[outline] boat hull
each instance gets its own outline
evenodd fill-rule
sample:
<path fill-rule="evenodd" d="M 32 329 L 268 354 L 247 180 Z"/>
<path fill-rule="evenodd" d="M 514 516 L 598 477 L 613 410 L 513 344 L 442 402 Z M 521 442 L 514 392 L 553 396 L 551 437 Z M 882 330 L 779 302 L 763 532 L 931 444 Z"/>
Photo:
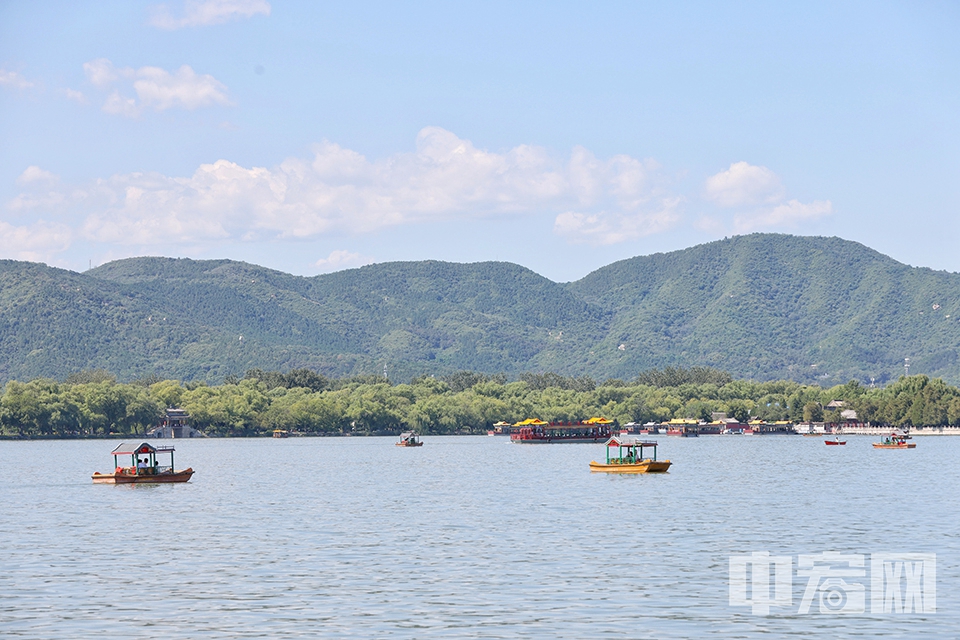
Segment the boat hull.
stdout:
<path fill-rule="evenodd" d="M 829 446 L 845 445 L 847 441 L 830 441 L 828 440 L 824 443 Z"/>
<path fill-rule="evenodd" d="M 587 437 L 583 438 L 573 437 L 565 437 L 559 436 L 558 437 L 528 438 L 511 437 L 511 442 L 521 444 L 547 444 L 570 443 L 602 443 L 610 436 Z"/>
<path fill-rule="evenodd" d="M 873 448 L 884 449 L 911 449 L 916 448 L 916 444 L 914 443 L 893 444 L 873 443 Z"/>
<path fill-rule="evenodd" d="M 591 461 L 589 466 L 592 472 L 599 472 L 629 474 L 654 473 L 666 473 L 672 463 L 668 460 L 662 461 L 655 461 L 647 459 L 637 463 L 627 464 L 610 464 Z"/>
<path fill-rule="evenodd" d="M 92 475 L 93 483 L 100 484 L 144 484 L 167 483 L 181 483 L 189 481 L 194 473 L 191 467 L 185 470 L 153 475 L 136 475 L 125 473 L 112 473 L 102 474 L 97 472 Z"/>
<path fill-rule="evenodd" d="M 396 446 L 403 447 L 418 447 L 423 446 L 423 442 L 418 442 L 416 443 L 396 443 Z"/>

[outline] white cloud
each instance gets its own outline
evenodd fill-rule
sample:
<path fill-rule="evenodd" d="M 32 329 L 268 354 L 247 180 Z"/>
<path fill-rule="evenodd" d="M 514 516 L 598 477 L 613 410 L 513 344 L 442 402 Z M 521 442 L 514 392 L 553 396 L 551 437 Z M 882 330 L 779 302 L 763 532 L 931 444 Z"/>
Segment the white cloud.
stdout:
<path fill-rule="evenodd" d="M 15 226 L 0 220 L 0 256 L 5 258 L 34 261 L 49 261 L 54 255 L 67 249 L 71 242 L 73 234 L 70 228 L 65 225 L 40 221 L 24 226 Z"/>
<path fill-rule="evenodd" d="M 625 155 L 618 155 L 607 161 L 601 161 L 583 147 L 576 147 L 569 164 L 569 178 L 572 194 L 576 199 L 576 209 L 565 211 L 555 218 L 554 232 L 565 237 L 572 242 L 599 245 L 609 245 L 650 235 L 667 230 L 679 222 L 679 207 L 683 199 L 667 193 L 658 184 L 657 165 L 651 161 L 641 161 Z"/>
<path fill-rule="evenodd" d="M 732 163 L 728 169 L 708 178 L 705 185 L 706 197 L 724 207 L 732 207 L 780 202 L 784 195 L 784 189 L 778 176 L 766 167 L 750 165 L 746 161 Z"/>
<path fill-rule="evenodd" d="M 15 89 L 25 89 L 34 86 L 34 83 L 28 81 L 20 74 L 14 71 L 7 71 L 3 69 L 0 69 L 0 86 L 9 87 Z"/>
<path fill-rule="evenodd" d="M 103 88 L 107 87 L 120 78 L 122 72 L 118 71 L 110 60 L 103 58 L 99 58 L 83 64 L 83 68 L 86 76 L 91 83 L 98 87 Z M 125 72 L 132 72 L 132 69 L 126 69 Z"/>
<path fill-rule="evenodd" d="M 352 267 L 357 267 L 375 263 L 375 259 L 345 250 L 335 250 L 330 253 L 328 257 L 318 260 L 313 266 L 320 268 L 320 271 L 329 272 Z"/>
<path fill-rule="evenodd" d="M 815 201 L 809 204 L 804 204 L 794 199 L 771 208 L 748 214 L 740 214 L 734 217 L 734 225 L 738 233 L 745 233 L 765 228 L 789 226 L 793 226 L 801 222 L 812 220 L 829 215 L 833 212 L 832 203 L 828 201 Z"/>
<path fill-rule="evenodd" d="M 187 65 L 183 65 L 173 74 L 156 67 L 144 67 L 137 71 L 137 80 L 132 84 L 143 105 L 148 106 L 160 111 L 178 106 L 190 110 L 215 104 L 226 105 L 231 104 L 226 95 L 226 87 L 210 75 L 198 75 Z"/>
<path fill-rule="evenodd" d="M 7 204 L 7 208 L 12 211 L 19 212 L 41 209 L 48 210 L 58 209 L 68 201 L 68 196 L 58 188 L 59 177 L 54 174 L 35 165 L 31 165 L 18 176 L 15 182 L 26 190 L 19 194 Z"/>
<path fill-rule="evenodd" d="M 63 90 L 63 94 L 69 99 L 84 105 L 88 103 L 88 102 L 84 94 L 80 91 L 75 90 L 67 88 Z"/>
<path fill-rule="evenodd" d="M 125 96 L 118 89 L 114 89 L 105 100 L 102 110 L 107 113 L 135 117 L 148 107 L 160 111 L 177 107 L 191 110 L 217 104 L 229 107 L 231 103 L 226 94 L 228 88 L 210 75 L 199 75 L 187 64 L 172 73 L 158 67 L 142 67 L 136 70 L 129 68 L 117 68 L 109 60 L 100 58 L 84 64 L 84 69 L 88 79 L 93 85 L 105 89 L 118 82 L 129 83 L 137 98 Z"/>
<path fill-rule="evenodd" d="M 135 99 L 122 96 L 116 89 L 107 98 L 102 107 L 102 111 L 114 115 L 121 115 L 132 118 L 139 116 L 141 109 L 137 104 Z"/>
<path fill-rule="evenodd" d="M 792 227 L 800 223 L 830 215 L 833 211 L 831 201 L 820 200 L 805 204 L 795 199 L 786 201 L 784 188 L 779 177 L 768 168 L 741 161 L 731 164 L 729 168 L 708 178 L 705 182 L 704 192 L 706 199 L 712 201 L 722 208 L 735 208 L 739 211 L 733 216 L 732 225 L 735 233 L 744 233 L 778 227 Z M 704 215 L 694 225 L 702 230 L 715 230 L 724 225 L 717 217 Z"/>
<path fill-rule="evenodd" d="M 46 171 L 35 165 L 32 165 L 26 168 L 16 180 L 18 184 L 25 184 L 39 182 L 43 182 L 52 183 L 57 181 L 58 177 L 53 173 Z"/>
<path fill-rule="evenodd" d="M 676 224 L 680 217 L 678 209 L 682 199 L 678 197 L 664 198 L 636 213 L 612 213 L 604 211 L 591 214 L 572 212 L 565 212 L 555 217 L 554 232 L 567 237 L 570 242 L 600 245 L 608 245 L 651 235 L 668 230 Z"/>
<path fill-rule="evenodd" d="M 445 129 L 427 127 L 417 135 L 416 150 L 373 161 L 354 151 L 329 142 L 316 146 L 312 159 L 290 158 L 273 168 L 243 166 L 227 160 L 201 165 L 191 176 L 171 177 L 156 173 L 118 174 L 70 192 L 55 192 L 62 200 L 55 203 L 49 189 L 23 194 L 7 206 L 21 209 L 51 207 L 84 220 L 79 233 L 90 240 L 119 245 L 154 244 L 157 237 L 180 244 L 230 240 L 247 241 L 282 238 L 310 238 L 333 232 L 363 233 L 403 224 L 488 216 L 516 216 L 554 213 L 556 232 L 578 243 L 609 244 L 663 231 L 676 223 L 681 199 L 658 186 L 661 181 L 656 164 L 621 155 L 603 161 L 579 146 L 566 159 L 553 157 L 541 148 L 522 145 L 500 153 L 481 150 Z M 337 253 L 316 266 L 330 265 L 349 256 Z"/>
<path fill-rule="evenodd" d="M 257 14 L 270 15 L 271 7 L 269 3 L 263 0 L 185 0 L 183 17 L 177 18 L 171 15 L 169 8 L 165 5 L 152 6 L 153 14 L 150 22 L 154 26 L 165 29 L 175 29 L 186 27 L 220 24 L 234 19 L 249 18 Z"/>

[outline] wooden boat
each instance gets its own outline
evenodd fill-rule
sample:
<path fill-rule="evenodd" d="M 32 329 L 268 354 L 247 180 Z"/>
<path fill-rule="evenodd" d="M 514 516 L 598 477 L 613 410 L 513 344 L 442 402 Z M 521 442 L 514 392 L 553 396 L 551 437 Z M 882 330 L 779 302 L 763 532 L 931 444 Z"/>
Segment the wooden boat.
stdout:
<path fill-rule="evenodd" d="M 656 456 L 657 443 L 653 441 L 642 441 L 634 436 L 614 436 L 605 442 L 606 456 L 606 462 L 602 463 L 591 461 L 589 467 L 592 472 L 623 473 L 629 474 L 650 473 L 665 473 L 672 464 L 669 460 L 657 461 Z M 644 448 L 652 449 L 652 458 L 644 458 L 643 453 Z M 611 456 L 611 450 L 615 448 L 617 453 Z"/>
<path fill-rule="evenodd" d="M 289 431 L 280 429 L 275 429 L 273 432 L 273 438 L 285 438 L 289 437 Z"/>
<path fill-rule="evenodd" d="M 513 424 L 502 421 L 493 424 L 493 429 L 487 431 L 489 436 L 509 436 L 512 425 Z"/>
<path fill-rule="evenodd" d="M 419 447 L 423 445 L 423 443 L 415 432 L 405 432 L 401 434 L 396 446 L 409 447 Z"/>
<path fill-rule="evenodd" d="M 916 448 L 916 444 L 907 442 L 910 436 L 899 434 L 891 434 L 891 436 L 878 443 L 873 443 L 873 448 L 884 449 L 911 449 Z"/>
<path fill-rule="evenodd" d="M 115 468 L 114 472 L 102 474 L 96 471 L 92 476 L 93 483 L 108 484 L 155 483 L 177 483 L 189 481 L 194 472 L 191 468 L 178 471 L 174 470 L 173 446 L 155 447 L 145 442 L 138 445 L 134 443 L 122 443 L 113 450 Z M 170 454 L 170 466 L 159 465 L 156 454 Z M 131 466 L 121 466 L 118 456 L 131 455 Z"/>
<path fill-rule="evenodd" d="M 534 418 L 528 419 L 515 424 L 510 434 L 511 442 L 524 444 L 577 443 L 602 442 L 606 440 L 611 434 L 612 421 L 602 417 L 597 417 L 577 422 L 554 422 L 550 423 Z"/>
<path fill-rule="evenodd" d="M 847 441 L 842 441 L 837 438 L 834 440 L 825 440 L 824 443 L 826 445 L 845 445 Z"/>

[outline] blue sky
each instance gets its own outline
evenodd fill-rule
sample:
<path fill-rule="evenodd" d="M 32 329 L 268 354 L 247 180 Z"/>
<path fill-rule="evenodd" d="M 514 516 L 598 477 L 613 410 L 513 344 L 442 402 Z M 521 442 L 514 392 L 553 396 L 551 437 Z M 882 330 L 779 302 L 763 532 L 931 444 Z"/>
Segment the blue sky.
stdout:
<path fill-rule="evenodd" d="M 239 259 L 304 276 L 390 260 L 511 261 L 558 281 L 573 280 L 617 259 L 687 247 L 735 234 L 763 231 L 836 236 L 858 241 L 909 264 L 960 272 L 960 6 L 955 3 L 801 2 L 452 3 L 340 3 L 199 0 L 184 2 L 0 2 L 0 258 L 32 260 L 80 271 L 113 259 L 141 255 Z"/>

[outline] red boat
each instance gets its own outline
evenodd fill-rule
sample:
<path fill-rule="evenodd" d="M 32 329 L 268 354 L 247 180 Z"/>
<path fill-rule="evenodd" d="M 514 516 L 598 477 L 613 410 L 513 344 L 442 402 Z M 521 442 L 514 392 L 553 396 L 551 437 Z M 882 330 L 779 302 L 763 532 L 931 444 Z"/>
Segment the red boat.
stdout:
<path fill-rule="evenodd" d="M 92 476 L 93 483 L 105 484 L 178 483 L 189 481 L 194 472 L 191 468 L 179 471 L 174 470 L 173 461 L 174 446 L 155 447 L 145 442 L 138 445 L 134 443 L 122 443 L 115 448 L 112 453 L 114 457 L 115 471 L 106 473 L 95 472 Z M 157 459 L 157 454 L 170 454 L 170 466 L 160 465 Z M 119 456 L 131 455 L 131 466 L 120 466 Z"/>
<path fill-rule="evenodd" d="M 847 441 L 841 441 L 838 439 L 834 440 L 826 440 L 823 442 L 827 445 L 845 445 Z"/>
<path fill-rule="evenodd" d="M 511 442 L 529 444 L 571 442 L 576 443 L 604 442 L 611 436 L 610 427 L 612 421 L 602 418 L 592 418 L 586 421 L 549 423 L 536 419 L 528 419 L 514 425 L 511 435 Z"/>

